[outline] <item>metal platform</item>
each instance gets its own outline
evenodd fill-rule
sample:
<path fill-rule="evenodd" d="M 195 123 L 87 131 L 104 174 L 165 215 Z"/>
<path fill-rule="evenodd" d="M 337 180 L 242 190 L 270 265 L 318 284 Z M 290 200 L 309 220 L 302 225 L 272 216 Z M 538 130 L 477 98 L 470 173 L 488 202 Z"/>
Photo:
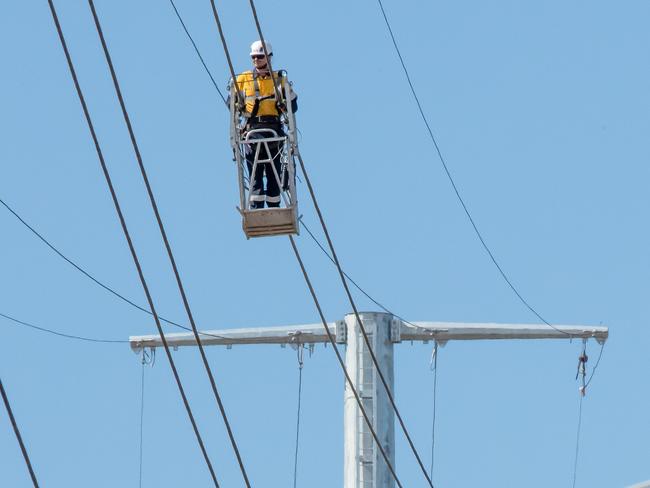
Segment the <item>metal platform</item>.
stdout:
<path fill-rule="evenodd" d="M 242 217 L 242 227 L 247 238 L 298 234 L 299 232 L 295 207 L 287 208 L 268 208 L 262 209 L 240 210 Z"/>

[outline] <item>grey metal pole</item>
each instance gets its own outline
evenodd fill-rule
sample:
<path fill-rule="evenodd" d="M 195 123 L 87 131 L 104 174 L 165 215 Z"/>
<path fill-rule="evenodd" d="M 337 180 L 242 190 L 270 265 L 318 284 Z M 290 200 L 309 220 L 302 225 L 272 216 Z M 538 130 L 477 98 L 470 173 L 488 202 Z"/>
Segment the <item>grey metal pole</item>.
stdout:
<path fill-rule="evenodd" d="M 365 409 L 371 419 L 375 430 L 394 467 L 395 460 L 394 414 L 383 386 L 378 379 L 373 363 L 354 315 L 349 313 L 345 318 L 347 333 L 346 366 L 358 391 Z M 376 446 L 349 386 L 346 384 L 344 399 L 344 488 L 395 488 L 394 480 Z M 360 313 L 360 317 L 371 341 L 372 346 L 387 381 L 392 391 L 394 382 L 393 365 L 393 343 L 391 339 L 391 322 L 394 317 L 388 313 Z"/>

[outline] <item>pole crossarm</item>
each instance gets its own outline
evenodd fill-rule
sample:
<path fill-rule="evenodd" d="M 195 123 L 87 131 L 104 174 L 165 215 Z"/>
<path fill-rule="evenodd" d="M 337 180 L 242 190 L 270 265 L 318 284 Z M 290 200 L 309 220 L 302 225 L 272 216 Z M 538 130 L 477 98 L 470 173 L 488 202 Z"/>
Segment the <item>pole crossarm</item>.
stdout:
<path fill-rule="evenodd" d="M 265 344 L 301 344 L 324 343 L 329 342 L 326 331 L 322 324 L 309 324 L 285 326 L 214 330 L 200 331 L 202 345 L 222 345 Z M 162 343 L 159 335 L 146 335 L 129 337 L 129 342 L 133 352 L 138 352 L 143 348 L 161 347 Z M 196 342 L 192 333 L 171 333 L 164 335 L 169 345 L 175 348 L 182 346 L 196 346 Z M 328 323 L 328 328 L 336 336 L 337 342 L 344 342 L 344 323 L 341 321 Z"/>
<path fill-rule="evenodd" d="M 426 341 L 435 340 L 441 342 L 453 340 L 501 340 L 524 339 L 566 339 L 570 338 L 585 339 L 593 338 L 602 344 L 608 337 L 608 328 L 600 326 L 559 325 L 551 328 L 543 324 L 454 323 L 448 322 L 405 322 L 393 317 L 391 329 L 391 342 L 412 341 Z M 300 343 L 304 344 L 327 343 L 328 339 L 325 329 L 322 324 L 307 324 L 273 327 L 266 327 L 200 331 L 202 344 L 208 345 L 285 344 Z M 161 347 L 162 343 L 159 335 L 130 336 L 129 342 L 132 349 L 137 353 L 143 348 Z M 193 333 L 165 333 L 168 344 L 175 348 L 186 346 L 197 346 Z M 328 327 L 335 336 L 338 343 L 347 343 L 347 327 L 344 320 L 328 323 Z"/>
<path fill-rule="evenodd" d="M 557 339 L 580 338 L 585 339 L 594 338 L 600 343 L 604 343 L 608 337 L 608 328 L 601 326 L 557 325 L 552 328 L 544 324 L 508 324 L 486 323 L 458 323 L 436 322 L 414 322 L 408 323 L 401 321 L 400 332 L 399 340 L 411 340 L 415 341 L 434 340 L 441 342 L 452 340 L 541 339 Z"/>

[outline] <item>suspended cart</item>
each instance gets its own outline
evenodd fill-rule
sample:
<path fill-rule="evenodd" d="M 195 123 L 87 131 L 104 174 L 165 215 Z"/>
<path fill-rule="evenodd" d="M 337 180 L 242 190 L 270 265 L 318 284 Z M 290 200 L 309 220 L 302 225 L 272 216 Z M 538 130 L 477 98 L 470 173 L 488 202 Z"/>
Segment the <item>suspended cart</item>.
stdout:
<path fill-rule="evenodd" d="M 249 129 L 247 115 L 238 101 L 243 99 L 241 94 L 237 93 L 236 83 L 231 82 L 229 99 L 230 113 L 230 140 L 236 162 L 240 193 L 240 204 L 237 208 L 242 217 L 242 227 L 247 238 L 299 234 L 297 198 L 295 181 L 296 131 L 295 117 L 291 103 L 282 103 L 284 109 L 281 114 L 281 131 L 268 128 Z M 252 189 L 260 186 L 263 182 L 255 180 L 261 173 L 266 173 L 266 187 L 269 183 L 267 179 L 272 178 L 280 189 L 279 206 L 268 208 L 258 208 L 260 195 L 254 193 Z M 284 81 L 280 92 L 284 99 L 289 101 L 294 98 L 291 86 L 283 72 Z M 280 161 L 279 167 L 272 162 L 279 155 Z M 264 172 L 259 171 L 259 165 L 267 165 Z"/>

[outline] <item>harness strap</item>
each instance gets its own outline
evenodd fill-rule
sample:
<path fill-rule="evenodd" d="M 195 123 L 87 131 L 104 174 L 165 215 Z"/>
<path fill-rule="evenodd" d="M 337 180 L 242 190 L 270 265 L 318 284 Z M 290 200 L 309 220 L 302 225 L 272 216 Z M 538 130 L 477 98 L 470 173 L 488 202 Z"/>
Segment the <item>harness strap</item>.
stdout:
<path fill-rule="evenodd" d="M 255 93 L 254 99 L 254 103 L 253 108 L 250 115 L 251 118 L 256 117 L 259 110 L 260 104 L 263 101 L 268 100 L 275 99 L 275 92 L 268 96 L 260 97 L 260 91 L 258 79 L 258 75 L 257 70 L 253 70 L 253 81 Z M 277 100 L 276 102 L 276 110 L 280 113 Z M 246 97 L 248 101 L 253 97 Z M 279 72 L 278 77 L 282 76 Z"/>

